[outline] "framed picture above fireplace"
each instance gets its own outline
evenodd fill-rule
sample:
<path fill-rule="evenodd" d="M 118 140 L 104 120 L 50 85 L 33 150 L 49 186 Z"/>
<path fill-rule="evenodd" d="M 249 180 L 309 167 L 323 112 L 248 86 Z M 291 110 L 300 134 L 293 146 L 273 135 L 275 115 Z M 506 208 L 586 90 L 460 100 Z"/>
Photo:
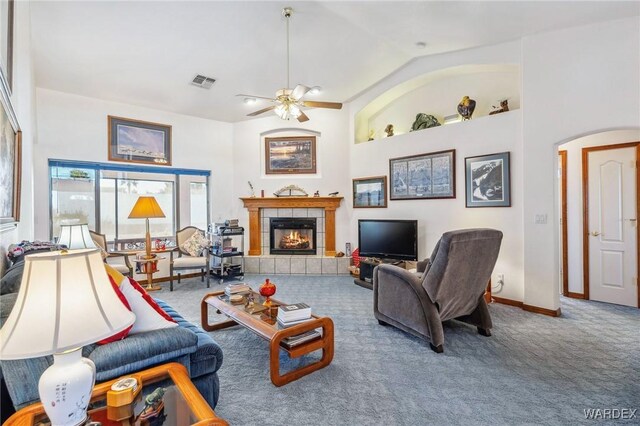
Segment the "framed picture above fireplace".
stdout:
<path fill-rule="evenodd" d="M 297 136 L 295 137 L 285 137 L 265 138 L 265 170 L 266 174 L 316 174 L 316 136 Z"/>

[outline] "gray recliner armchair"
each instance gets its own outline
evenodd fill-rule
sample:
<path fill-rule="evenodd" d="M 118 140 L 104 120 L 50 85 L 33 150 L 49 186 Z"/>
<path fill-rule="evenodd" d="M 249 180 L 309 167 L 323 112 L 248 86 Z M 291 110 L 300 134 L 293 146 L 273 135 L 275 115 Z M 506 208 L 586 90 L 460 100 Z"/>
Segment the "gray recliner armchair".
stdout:
<path fill-rule="evenodd" d="M 429 341 L 431 348 L 439 354 L 443 351 L 444 336 L 442 322 L 451 319 L 456 319 L 476 326 L 480 334 L 489 336 L 492 324 L 487 305 L 483 297 L 497 259 L 503 234 L 499 230 L 487 229 L 469 229 L 448 232 L 444 233 L 426 263 L 424 272 L 420 276 L 395 266 L 383 264 L 375 267 L 373 277 L 374 305 L 374 315 L 382 325 L 392 325 L 404 331 Z"/>

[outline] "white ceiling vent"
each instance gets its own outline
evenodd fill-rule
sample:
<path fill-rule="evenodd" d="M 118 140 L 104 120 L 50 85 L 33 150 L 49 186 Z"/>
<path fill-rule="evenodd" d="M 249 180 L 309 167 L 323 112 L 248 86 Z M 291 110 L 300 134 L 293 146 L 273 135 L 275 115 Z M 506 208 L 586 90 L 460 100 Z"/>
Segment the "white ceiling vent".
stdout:
<path fill-rule="evenodd" d="M 216 80 L 213 78 L 208 77 L 201 75 L 197 74 L 193 79 L 191 83 L 192 84 L 199 87 L 206 89 L 210 89 L 215 82 Z"/>

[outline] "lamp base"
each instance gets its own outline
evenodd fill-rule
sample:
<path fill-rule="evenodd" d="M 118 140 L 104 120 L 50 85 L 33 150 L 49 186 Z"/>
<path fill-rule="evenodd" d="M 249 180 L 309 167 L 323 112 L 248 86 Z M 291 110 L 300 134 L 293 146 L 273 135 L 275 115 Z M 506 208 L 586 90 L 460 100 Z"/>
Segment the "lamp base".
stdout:
<path fill-rule="evenodd" d="M 82 350 L 78 349 L 54 355 L 54 363 L 42 375 L 39 381 L 39 395 L 46 413 L 53 426 L 74 426 L 84 423 L 87 417 L 87 409 L 95 381 L 95 365 L 91 360 L 82 357 Z"/>

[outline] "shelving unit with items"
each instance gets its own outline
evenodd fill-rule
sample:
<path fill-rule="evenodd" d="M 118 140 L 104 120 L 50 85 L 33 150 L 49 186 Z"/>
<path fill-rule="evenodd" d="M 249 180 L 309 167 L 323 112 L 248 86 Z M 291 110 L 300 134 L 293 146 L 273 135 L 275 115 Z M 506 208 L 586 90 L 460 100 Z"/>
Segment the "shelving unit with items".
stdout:
<path fill-rule="evenodd" d="M 211 255 L 211 263 L 210 267 L 212 275 L 217 276 L 222 284 L 225 278 L 233 278 L 244 279 L 244 227 L 218 226 L 212 234 Z"/>

